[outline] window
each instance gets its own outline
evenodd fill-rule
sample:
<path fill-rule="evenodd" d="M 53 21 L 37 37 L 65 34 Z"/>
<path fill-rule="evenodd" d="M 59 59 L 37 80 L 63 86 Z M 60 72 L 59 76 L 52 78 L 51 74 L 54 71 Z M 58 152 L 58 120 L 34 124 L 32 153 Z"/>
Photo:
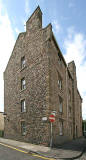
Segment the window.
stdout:
<path fill-rule="evenodd" d="M 72 133 L 72 125 L 70 123 L 69 130 L 69 134 L 71 137 Z"/>
<path fill-rule="evenodd" d="M 21 90 L 25 89 L 26 88 L 26 84 L 25 79 L 24 77 L 22 80 L 21 78 Z"/>
<path fill-rule="evenodd" d="M 59 112 L 62 113 L 63 109 L 63 101 L 61 97 L 59 97 Z"/>
<path fill-rule="evenodd" d="M 69 105 L 69 117 L 71 117 L 71 107 Z"/>
<path fill-rule="evenodd" d="M 62 88 L 62 80 L 59 74 L 58 75 L 58 86 L 61 91 Z"/>
<path fill-rule="evenodd" d="M 59 135 L 63 135 L 63 122 L 61 121 L 59 121 Z"/>
<path fill-rule="evenodd" d="M 25 66 L 25 56 L 21 58 L 21 68 L 23 69 Z"/>
<path fill-rule="evenodd" d="M 21 112 L 26 112 L 26 105 L 25 100 L 24 98 L 21 102 Z"/>
<path fill-rule="evenodd" d="M 58 56 L 58 61 L 59 65 L 63 66 L 62 65 L 62 61 L 61 54 L 59 51 Z"/>
<path fill-rule="evenodd" d="M 69 101 L 71 101 L 71 91 L 69 89 Z"/>
<path fill-rule="evenodd" d="M 25 121 L 22 121 L 21 124 L 21 131 L 22 135 L 26 135 L 26 126 Z"/>

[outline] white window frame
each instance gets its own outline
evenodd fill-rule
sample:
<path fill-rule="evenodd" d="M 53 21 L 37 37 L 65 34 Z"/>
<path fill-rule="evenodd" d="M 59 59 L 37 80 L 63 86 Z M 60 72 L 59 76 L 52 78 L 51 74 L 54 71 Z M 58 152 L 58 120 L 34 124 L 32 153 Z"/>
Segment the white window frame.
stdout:
<path fill-rule="evenodd" d="M 25 57 L 24 55 L 21 59 L 21 67 L 22 69 L 25 68 L 25 62 L 26 64 Z"/>
<path fill-rule="evenodd" d="M 61 91 L 62 89 L 62 79 L 60 75 L 59 74 L 58 72 L 58 86 Z"/>
<path fill-rule="evenodd" d="M 21 99 L 21 112 L 26 112 L 26 103 L 24 98 L 22 101 Z"/>
<path fill-rule="evenodd" d="M 21 81 L 21 90 L 27 89 L 26 88 L 26 83 L 25 78 L 22 78 Z"/>
<path fill-rule="evenodd" d="M 62 113 L 63 111 L 63 101 L 61 97 L 59 95 L 59 112 Z"/>
<path fill-rule="evenodd" d="M 61 91 L 62 87 L 62 80 L 60 78 L 58 81 L 58 85 Z"/>

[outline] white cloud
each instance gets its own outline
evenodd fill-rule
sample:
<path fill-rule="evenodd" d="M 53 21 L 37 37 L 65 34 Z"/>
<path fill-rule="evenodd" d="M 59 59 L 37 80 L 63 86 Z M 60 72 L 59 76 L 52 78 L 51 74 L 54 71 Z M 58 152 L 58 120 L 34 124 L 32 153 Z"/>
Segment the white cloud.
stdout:
<path fill-rule="evenodd" d="M 68 29 L 68 35 L 64 42 L 64 46 L 66 51 L 65 58 L 67 62 L 67 63 L 73 60 L 74 60 L 76 65 L 77 79 L 78 81 L 77 82 L 79 90 L 83 99 L 83 118 L 85 118 L 86 117 L 85 113 L 86 115 L 86 91 L 85 87 L 86 83 L 86 75 L 85 77 L 86 71 L 86 53 L 85 55 L 86 51 L 86 38 L 82 33 L 78 33 L 74 31 L 74 27 L 72 27 Z"/>
<path fill-rule="evenodd" d="M 61 27 L 57 20 L 54 20 L 52 23 L 53 29 L 56 34 L 61 31 Z"/>
<path fill-rule="evenodd" d="M 25 10 L 26 16 L 30 16 L 31 10 L 30 9 L 29 0 L 25 0 Z"/>
<path fill-rule="evenodd" d="M 26 31 L 26 23 L 25 19 L 22 19 L 22 23 L 24 27 L 24 31 Z"/>
<path fill-rule="evenodd" d="M 0 0 L 0 111 L 4 110 L 3 109 L 3 100 L 4 102 L 3 98 L 4 96 L 3 89 L 4 91 L 3 84 L 3 73 L 6 67 L 8 61 L 11 54 L 12 49 L 15 41 L 11 25 L 11 23 L 7 14 L 4 8 L 4 5 L 3 7 Z M 4 14 L 2 16 L 2 10 Z"/>
<path fill-rule="evenodd" d="M 15 28 L 16 33 L 19 34 L 20 32 L 21 31 L 17 28 Z"/>

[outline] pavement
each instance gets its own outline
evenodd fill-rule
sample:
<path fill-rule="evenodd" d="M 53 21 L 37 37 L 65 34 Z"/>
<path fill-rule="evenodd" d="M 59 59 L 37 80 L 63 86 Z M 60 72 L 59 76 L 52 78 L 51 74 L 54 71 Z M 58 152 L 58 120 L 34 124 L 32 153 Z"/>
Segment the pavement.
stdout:
<path fill-rule="evenodd" d="M 28 153 L 34 153 L 45 156 L 45 157 L 57 159 L 67 159 L 65 160 L 70 159 L 68 160 L 74 159 L 78 159 L 76 158 L 80 159 L 80 158 L 85 151 L 86 149 L 86 139 L 82 137 L 83 138 L 79 138 L 75 140 L 73 140 L 69 142 L 62 145 L 58 146 L 55 148 L 46 147 L 41 145 L 37 145 L 29 143 L 22 142 L 9 139 L 1 138 L 0 139 L 0 143 L 2 143 L 3 145 L 3 143 L 7 145 L 17 147 L 15 148 L 20 148 L 25 151 L 28 151 Z"/>

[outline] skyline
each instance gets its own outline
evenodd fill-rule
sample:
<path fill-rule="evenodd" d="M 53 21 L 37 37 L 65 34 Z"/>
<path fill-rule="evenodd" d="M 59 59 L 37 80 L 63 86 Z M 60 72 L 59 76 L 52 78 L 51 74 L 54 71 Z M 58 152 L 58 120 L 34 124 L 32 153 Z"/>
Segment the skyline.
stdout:
<path fill-rule="evenodd" d="M 65 0 L 65 2 L 62 0 L 58 0 L 58 6 L 57 4 L 57 0 L 54 0 L 54 2 L 47 0 L 45 4 L 45 0 L 34 0 L 34 2 L 31 2 L 31 0 L 23 0 L 20 5 L 19 0 L 17 3 L 17 0 L 10 2 L 8 0 L 4 3 L 0 0 L 0 40 L 1 44 L 0 49 L 1 54 L 0 67 L 0 73 L 1 77 L 0 82 L 0 86 L 1 90 L 0 95 L 0 111 L 4 111 L 4 94 L 3 89 L 4 91 L 3 82 L 3 73 L 5 70 L 7 64 L 12 52 L 14 45 L 19 33 L 24 32 L 25 30 L 25 23 L 34 11 L 39 4 L 41 10 L 43 14 L 43 28 L 47 26 L 50 22 L 52 24 L 52 28 L 56 39 L 62 53 L 67 63 L 73 60 L 74 60 L 76 65 L 77 83 L 80 94 L 83 100 L 83 105 L 82 103 L 83 111 L 83 119 L 86 119 L 86 106 L 85 108 L 86 102 L 86 92 L 85 85 L 86 79 L 85 75 L 86 67 L 86 35 L 85 20 L 84 20 L 86 13 L 85 8 L 86 4 L 85 0 L 83 0 L 83 4 L 82 5 L 81 0 L 75 0 L 77 1 L 71 0 Z"/>

